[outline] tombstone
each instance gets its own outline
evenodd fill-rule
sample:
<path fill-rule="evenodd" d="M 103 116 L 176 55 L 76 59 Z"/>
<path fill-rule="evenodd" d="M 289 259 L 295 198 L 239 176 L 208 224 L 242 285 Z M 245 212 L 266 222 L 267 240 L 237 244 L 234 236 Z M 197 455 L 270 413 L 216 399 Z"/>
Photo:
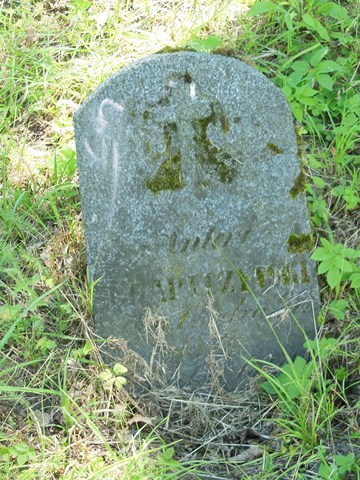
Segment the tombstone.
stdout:
<path fill-rule="evenodd" d="M 304 175 L 301 168 L 291 110 L 281 91 L 255 69 L 234 58 L 195 52 L 179 52 L 150 56 L 122 69 L 106 81 L 84 102 L 75 115 L 75 131 L 88 267 L 95 285 L 94 310 L 97 333 L 104 337 L 114 336 L 125 339 L 128 346 L 154 367 L 163 372 L 167 383 L 195 388 L 208 388 L 213 381 L 231 391 L 242 389 L 247 381 L 246 356 L 279 362 L 283 359 L 280 342 L 292 356 L 303 350 L 304 332 L 311 337 L 315 334 L 315 317 L 319 302 L 316 271 L 310 256 L 312 241 L 304 190 Z"/>

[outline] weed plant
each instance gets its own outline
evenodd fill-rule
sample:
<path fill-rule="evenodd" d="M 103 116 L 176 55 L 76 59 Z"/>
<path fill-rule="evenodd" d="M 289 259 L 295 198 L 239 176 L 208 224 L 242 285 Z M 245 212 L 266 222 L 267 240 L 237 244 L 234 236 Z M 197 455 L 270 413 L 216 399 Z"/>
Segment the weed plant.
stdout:
<path fill-rule="evenodd" d="M 0 99 L 1 159 L 0 206 L 0 478 L 6 480 L 55 479 L 140 479 L 201 478 L 199 470 L 210 472 L 216 478 L 304 478 L 336 479 L 359 478 L 359 289 L 360 285 L 359 246 L 359 192 L 360 124 L 359 27 L 360 7 L 358 1 L 295 0 L 249 1 L 204 0 L 161 2 L 157 0 L 55 0 L 0 1 Z M 140 405 L 123 387 L 128 375 L 121 364 L 109 370 L 102 362 L 97 346 L 99 341 L 91 331 L 92 283 L 87 281 L 72 120 L 75 109 L 104 79 L 130 61 L 166 48 L 191 48 L 195 50 L 232 55 L 254 66 L 281 88 L 290 103 L 296 122 L 299 150 L 307 180 L 306 190 L 317 246 L 313 254 L 322 287 L 323 308 L 319 318 L 320 336 L 315 340 L 303 338 L 308 353 L 279 366 L 252 361 L 259 374 L 249 398 L 244 393 L 235 403 L 185 396 L 143 400 Z M 177 403 L 182 407 L 175 416 L 178 428 L 173 427 L 170 413 Z M 249 441 L 261 445 L 244 457 Z M 201 439 L 196 444 L 195 429 Z"/>

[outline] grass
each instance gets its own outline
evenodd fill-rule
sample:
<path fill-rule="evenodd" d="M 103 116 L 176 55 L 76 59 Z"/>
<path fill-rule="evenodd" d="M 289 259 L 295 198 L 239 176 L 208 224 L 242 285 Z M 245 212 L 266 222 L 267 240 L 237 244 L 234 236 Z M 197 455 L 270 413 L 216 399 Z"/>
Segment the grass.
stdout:
<path fill-rule="evenodd" d="M 359 250 L 359 163 L 360 101 L 358 20 L 360 12 L 359 1 L 272 1 L 266 2 L 205 0 L 160 2 L 155 0 L 121 1 L 17 1 L 1 2 L 0 21 L 0 102 L 1 156 L 0 317 L 0 470 L 2 479 L 122 479 L 202 478 L 202 472 L 211 472 L 212 478 L 329 478 L 336 479 L 359 478 L 359 291 L 360 283 Z M 72 117 L 78 106 L 106 77 L 131 61 L 162 49 L 183 47 L 187 44 L 196 50 L 229 53 L 256 67 L 282 89 L 290 104 L 296 121 L 299 149 L 307 178 L 307 197 L 317 245 L 312 257 L 318 262 L 323 306 L 319 319 L 321 335 L 317 341 L 306 340 L 307 355 L 278 367 L 266 362 L 252 362 L 259 374 L 246 393 L 224 397 L 218 394 L 203 396 L 169 388 L 138 398 L 129 394 L 120 379 L 132 375 L 118 368 L 108 371 L 101 358 L 91 322 L 93 285 L 87 280 L 73 133 Z"/>

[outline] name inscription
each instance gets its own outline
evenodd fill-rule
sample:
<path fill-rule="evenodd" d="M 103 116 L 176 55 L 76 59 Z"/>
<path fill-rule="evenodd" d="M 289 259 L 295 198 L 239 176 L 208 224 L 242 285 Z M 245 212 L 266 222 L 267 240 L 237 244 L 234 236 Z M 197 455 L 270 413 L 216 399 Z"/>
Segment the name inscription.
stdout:
<path fill-rule="evenodd" d="M 264 290 L 275 285 L 287 286 L 291 283 L 297 285 L 300 283 L 306 284 L 309 280 L 306 261 L 303 261 L 299 264 L 289 263 L 277 270 L 270 266 L 264 267 L 255 267 L 254 275 L 250 276 L 240 270 L 226 270 L 218 272 L 201 273 L 187 276 L 188 277 L 171 277 L 156 280 L 153 285 L 155 289 L 160 295 L 160 302 L 166 302 L 175 301 L 181 294 L 186 293 L 194 296 L 203 294 L 204 290 L 223 295 L 228 295 L 234 293 L 237 289 L 243 292 L 248 292 L 253 288 L 254 284 Z"/>

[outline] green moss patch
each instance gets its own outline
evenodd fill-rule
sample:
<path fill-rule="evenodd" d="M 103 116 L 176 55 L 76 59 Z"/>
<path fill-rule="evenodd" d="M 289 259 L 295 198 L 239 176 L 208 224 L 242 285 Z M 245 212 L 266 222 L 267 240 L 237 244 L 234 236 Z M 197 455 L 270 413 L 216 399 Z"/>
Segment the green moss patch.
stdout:
<path fill-rule="evenodd" d="M 292 187 L 289 193 L 291 198 L 295 198 L 300 194 L 305 192 L 306 188 L 306 176 L 303 168 L 301 165 L 301 170 L 299 174 L 296 178 Z"/>
<path fill-rule="evenodd" d="M 194 137 L 197 147 L 196 157 L 202 166 L 208 166 L 213 167 L 219 178 L 222 183 L 231 183 L 234 179 L 236 175 L 236 162 L 230 155 L 217 147 L 208 139 L 207 130 L 210 124 L 216 125 L 218 118 L 214 105 L 212 106 L 211 113 L 207 116 L 199 119 L 193 120 L 192 124 L 195 132 Z M 229 128 L 229 122 L 223 114 L 220 114 L 219 118 L 221 127 L 223 132 L 226 133 Z"/>
<path fill-rule="evenodd" d="M 268 143 L 267 146 L 268 149 L 274 154 L 283 154 L 284 152 L 284 150 L 276 145 L 272 143 Z"/>
<path fill-rule="evenodd" d="M 176 154 L 171 157 L 163 162 L 160 166 L 156 174 L 152 176 L 145 179 L 144 184 L 153 194 L 157 194 L 159 191 L 168 190 L 175 191 L 181 189 L 185 187 L 185 183 L 183 179 L 181 168 L 181 156 L 178 154 Z"/>
<path fill-rule="evenodd" d="M 288 246 L 287 250 L 291 253 L 301 253 L 307 251 L 311 251 L 314 247 L 314 240 L 312 234 L 299 234 L 291 233 L 287 241 Z"/>

